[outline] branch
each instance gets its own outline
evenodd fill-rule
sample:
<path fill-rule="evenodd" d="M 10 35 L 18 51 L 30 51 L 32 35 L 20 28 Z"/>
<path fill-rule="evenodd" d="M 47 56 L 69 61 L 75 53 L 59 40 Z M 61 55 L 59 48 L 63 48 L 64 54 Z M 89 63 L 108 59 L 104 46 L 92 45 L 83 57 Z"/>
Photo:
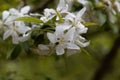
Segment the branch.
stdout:
<path fill-rule="evenodd" d="M 109 53 L 104 57 L 103 61 L 102 61 L 100 66 L 96 72 L 94 77 L 93 80 L 102 80 L 106 73 L 110 70 L 112 63 L 112 62 L 115 58 L 118 52 L 117 52 L 120 46 L 120 35 L 115 41 L 113 46 Z"/>
<path fill-rule="evenodd" d="M 22 0 L 20 1 L 24 4 L 22 5 L 25 5 L 27 4 L 26 0 Z"/>
<path fill-rule="evenodd" d="M 53 0 L 46 0 L 45 2 L 41 4 L 37 7 L 31 10 L 30 13 L 35 13 L 33 12 L 41 11 L 46 8 L 47 5 L 55 1 Z"/>
<path fill-rule="evenodd" d="M 20 9 L 27 4 L 26 0 L 19 0 L 20 2 L 19 6 L 18 4 L 18 9 Z"/>

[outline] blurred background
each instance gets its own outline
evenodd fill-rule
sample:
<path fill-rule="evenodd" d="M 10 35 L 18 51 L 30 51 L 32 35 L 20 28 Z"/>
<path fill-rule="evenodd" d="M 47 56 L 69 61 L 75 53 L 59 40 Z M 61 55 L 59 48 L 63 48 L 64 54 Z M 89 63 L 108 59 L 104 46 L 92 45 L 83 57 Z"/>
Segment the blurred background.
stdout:
<path fill-rule="evenodd" d="M 81 51 L 74 54 L 70 56 L 57 56 L 53 55 L 47 56 L 42 56 L 35 53 L 27 54 L 23 51 L 21 52 L 17 58 L 13 60 L 9 60 L 8 58 L 13 47 L 15 46 L 11 44 L 11 41 L 3 41 L 2 36 L 3 38 L 2 34 L 0 34 L 0 80 L 95 80 L 94 78 L 97 73 L 97 70 L 99 73 L 99 70 L 103 62 L 105 57 L 109 54 L 115 43 L 114 43 L 119 35 L 119 29 L 120 21 L 117 21 L 117 22 L 113 24 L 109 24 L 107 20 L 107 17 L 103 14 L 102 14 L 95 16 L 95 14 L 100 13 L 102 13 L 102 10 L 98 11 L 97 9 L 92 9 L 86 13 L 85 17 L 86 21 L 97 23 L 98 23 L 98 25 L 93 25 L 87 26 L 88 28 L 88 33 L 84 35 L 86 39 L 90 41 L 90 45 L 88 47 L 81 49 Z M 21 0 L 0 0 L 0 16 L 3 10 L 9 10 L 9 8 L 17 8 L 21 6 L 23 6 L 27 4 L 31 6 L 31 7 L 34 13 L 35 12 L 34 10 L 42 5 L 46 2 L 49 1 L 49 4 L 47 4 L 36 12 L 42 13 L 44 8 L 48 7 L 51 8 L 55 8 L 58 2 L 58 0 L 27 0 L 25 2 Z M 120 80 L 120 49 L 119 47 L 115 53 L 114 52 L 111 54 L 115 54 L 117 55 L 113 55 L 115 59 L 110 59 L 110 65 L 100 70 L 104 71 L 100 73 L 104 75 L 101 80 Z M 78 4 L 79 3 L 74 3 L 73 7 L 73 10 L 81 9 L 82 5 Z M 99 16 L 101 22 L 97 21 Z M 94 0 L 91 0 L 91 6 L 93 1 L 94 4 Z M 100 23 L 103 26 L 99 26 L 99 22 Z M 109 68 L 108 70 L 104 70 L 108 68 L 107 67 Z M 120 18 L 119 16 L 118 14 L 118 18 Z M 106 63 L 107 65 L 107 60 Z M 109 60 L 108 63 L 109 65 Z"/>

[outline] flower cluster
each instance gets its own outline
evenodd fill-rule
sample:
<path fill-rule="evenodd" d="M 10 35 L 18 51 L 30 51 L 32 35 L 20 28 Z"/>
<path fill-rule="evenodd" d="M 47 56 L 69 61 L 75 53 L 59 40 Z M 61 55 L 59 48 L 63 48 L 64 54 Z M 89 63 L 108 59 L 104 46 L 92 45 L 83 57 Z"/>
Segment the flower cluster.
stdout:
<path fill-rule="evenodd" d="M 76 12 L 70 12 L 69 3 L 64 0 L 60 0 L 58 5 L 56 9 L 50 9 L 48 8 L 44 9 L 44 11 L 43 15 L 41 15 L 39 19 L 42 22 L 40 23 L 36 23 L 35 21 L 28 23 L 23 20 L 15 20 L 18 19 L 21 17 L 25 18 L 29 18 L 29 19 L 34 15 L 37 20 L 39 16 L 36 17 L 35 14 L 29 15 L 28 16 L 30 8 L 29 6 L 24 6 L 26 7 L 21 8 L 21 10 L 18 10 L 14 8 L 12 8 L 8 11 L 3 11 L 2 16 L 2 18 L 1 25 L 4 31 L 3 38 L 5 40 L 11 36 L 13 44 L 18 44 L 20 43 L 28 40 L 31 39 L 31 36 L 34 30 L 35 32 L 36 30 L 41 31 L 40 33 L 44 34 L 48 37 L 44 38 L 48 41 L 45 43 L 39 42 L 41 43 L 37 45 L 40 51 L 46 51 L 48 50 L 50 54 L 51 51 L 55 51 L 57 55 L 62 55 L 66 53 L 69 55 L 70 55 L 68 52 L 71 50 L 71 51 L 80 50 L 80 47 L 85 47 L 89 45 L 89 41 L 87 41 L 83 36 L 82 38 L 82 34 L 87 33 L 88 28 L 84 26 L 82 22 L 83 22 L 82 17 L 86 10 L 86 7 L 83 7 L 80 11 Z M 50 25 L 46 27 L 48 28 L 43 27 L 46 25 Z M 48 42 L 50 43 L 47 43 Z"/>
<path fill-rule="evenodd" d="M 30 27 L 26 26 L 24 22 L 22 21 L 15 21 L 15 19 L 19 17 L 30 16 L 28 15 L 27 14 L 30 9 L 30 8 L 31 7 L 27 6 L 23 8 L 19 11 L 16 9 L 12 8 L 8 11 L 3 11 L 2 16 L 2 23 L 5 33 L 4 31 L 3 38 L 4 40 L 8 38 L 10 35 L 12 38 L 13 44 L 18 44 L 19 42 L 23 42 L 27 40 L 29 36 L 29 34 L 25 33 L 31 29 Z"/>
<path fill-rule="evenodd" d="M 107 0 L 102 0 L 102 2 L 98 0 L 96 0 L 96 5 L 101 4 L 99 3 L 103 3 L 104 7 L 105 5 L 106 10 L 109 20 L 111 23 L 115 23 L 116 19 L 116 17 L 114 16 L 116 16 L 119 11 L 120 13 L 120 4 L 119 0 L 113 0 L 115 1 Z"/>

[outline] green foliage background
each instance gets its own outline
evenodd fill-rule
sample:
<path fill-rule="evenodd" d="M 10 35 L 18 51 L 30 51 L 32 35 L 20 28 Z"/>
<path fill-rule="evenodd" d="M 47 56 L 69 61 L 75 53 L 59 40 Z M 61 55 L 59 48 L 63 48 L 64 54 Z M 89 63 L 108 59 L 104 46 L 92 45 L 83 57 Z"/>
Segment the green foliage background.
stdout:
<path fill-rule="evenodd" d="M 89 34 L 92 31 L 96 31 L 102 29 L 103 27 L 107 27 L 106 26 L 106 25 L 101 28 L 98 27 L 100 26 L 91 26 L 89 27 L 88 35 L 86 35 L 87 39 L 90 40 L 90 45 L 84 49 L 80 49 L 82 50 L 76 54 L 73 55 L 68 57 L 60 56 L 53 56 L 55 55 L 49 56 L 41 56 L 37 54 L 31 53 L 33 54 L 27 55 L 23 50 L 20 54 L 15 60 L 9 60 L 8 58 L 12 48 L 15 46 L 13 45 L 12 45 L 10 41 L 3 41 L 2 39 L 2 35 L 0 35 L 0 80 L 92 80 L 93 77 L 100 64 L 100 62 L 103 58 L 110 50 L 116 37 L 116 35 L 115 34 L 111 32 L 107 32 L 102 30 L 96 34 Z M 120 62 L 119 64 L 120 58 L 120 48 L 118 54 L 112 64 L 112 66 L 109 72 L 105 76 L 103 80 L 120 80 Z M 0 14 L 3 10 L 7 10 L 12 7 L 17 7 L 20 2 L 18 1 L 20 0 L 0 0 Z M 27 0 L 27 3 L 34 7 L 39 4 L 44 2 L 44 0 Z M 57 3 L 55 2 L 48 6 L 51 7 L 51 5 Z"/>

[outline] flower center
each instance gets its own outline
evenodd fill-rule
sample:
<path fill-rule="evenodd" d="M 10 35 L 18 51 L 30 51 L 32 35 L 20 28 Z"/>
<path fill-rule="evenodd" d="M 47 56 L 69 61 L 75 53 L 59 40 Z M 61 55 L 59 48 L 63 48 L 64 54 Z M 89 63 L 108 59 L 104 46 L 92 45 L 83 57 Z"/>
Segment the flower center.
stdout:
<path fill-rule="evenodd" d="M 57 38 L 57 42 L 54 44 L 58 45 L 63 44 L 66 42 L 64 38 L 62 36 L 61 38 Z"/>

